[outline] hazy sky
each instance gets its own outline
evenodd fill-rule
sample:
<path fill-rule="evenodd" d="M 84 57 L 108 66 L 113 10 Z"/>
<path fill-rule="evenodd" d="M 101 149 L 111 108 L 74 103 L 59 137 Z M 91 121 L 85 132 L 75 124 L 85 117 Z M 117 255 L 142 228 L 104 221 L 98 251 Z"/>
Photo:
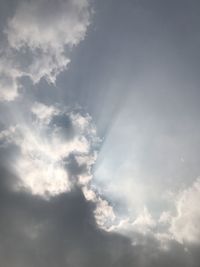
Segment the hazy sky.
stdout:
<path fill-rule="evenodd" d="M 4 267 L 109 267 L 113 266 L 122 267 L 198 267 L 200 263 L 200 119 L 200 88 L 200 58 L 199 54 L 200 38 L 200 3 L 194 0 L 79 0 L 0 0 L 0 264 Z"/>

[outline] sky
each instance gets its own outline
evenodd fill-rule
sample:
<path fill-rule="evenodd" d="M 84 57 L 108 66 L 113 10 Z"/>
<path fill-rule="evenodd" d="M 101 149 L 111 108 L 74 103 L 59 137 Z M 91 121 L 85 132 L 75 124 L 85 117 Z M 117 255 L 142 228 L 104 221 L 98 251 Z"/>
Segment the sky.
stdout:
<path fill-rule="evenodd" d="M 0 265 L 6 267 L 109 267 L 113 266 L 120 267 L 198 267 L 200 263 L 200 123 L 199 119 L 200 79 L 199 71 L 200 65 L 199 47 L 200 43 L 200 5 L 198 0 L 100 0 L 0 0 Z"/>

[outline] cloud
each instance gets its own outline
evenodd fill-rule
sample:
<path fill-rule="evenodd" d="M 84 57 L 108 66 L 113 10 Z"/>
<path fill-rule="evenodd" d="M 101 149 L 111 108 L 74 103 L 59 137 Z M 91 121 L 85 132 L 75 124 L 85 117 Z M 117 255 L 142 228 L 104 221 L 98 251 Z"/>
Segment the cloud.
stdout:
<path fill-rule="evenodd" d="M 148 231 L 156 226 L 156 223 L 152 216 L 146 207 L 144 207 L 143 211 L 140 215 L 139 213 L 138 217 L 134 220 L 133 224 L 133 228 L 137 229 L 137 231 L 142 232 L 144 234 Z"/>
<path fill-rule="evenodd" d="M 149 237 L 153 238 L 157 241 L 156 232 L 157 222 L 152 216 L 146 207 L 144 207 L 142 212 L 141 212 L 137 215 L 135 219 L 131 219 L 130 217 L 122 218 L 121 219 L 120 217 L 116 220 L 114 225 L 113 223 L 107 231 L 120 233 L 132 239 L 132 241 L 138 245 L 139 245 L 137 238 L 138 234 L 144 239 Z M 119 222 L 117 224 L 116 221 L 117 221 Z"/>
<path fill-rule="evenodd" d="M 59 110 L 55 107 L 53 106 L 49 106 L 42 104 L 44 103 L 35 102 L 31 109 L 32 113 L 41 121 L 48 124 L 52 118 L 54 116 L 59 114 Z"/>
<path fill-rule="evenodd" d="M 176 173 L 172 169 L 176 165 L 185 172 L 185 177 L 191 168 L 183 167 L 189 159 L 187 146 L 181 144 L 188 138 L 170 138 L 165 132 L 158 137 L 160 119 L 151 119 L 156 115 L 151 112 L 151 106 L 156 107 L 156 112 L 161 114 L 162 128 L 168 127 L 162 114 L 169 111 L 168 105 L 162 105 L 166 90 L 154 93 L 154 77 L 159 86 L 166 84 L 159 81 L 157 68 L 149 80 L 142 75 L 143 83 L 139 84 L 129 79 L 129 70 L 123 78 L 124 61 L 120 61 L 118 77 L 121 81 L 116 82 L 116 77 L 111 78 L 114 82 L 109 82 L 113 72 L 106 68 L 99 76 L 99 69 L 111 62 L 106 50 L 111 51 L 120 29 L 121 23 L 117 12 L 113 12 L 114 5 L 109 5 L 113 15 L 106 11 L 110 18 L 104 20 L 109 24 L 109 32 L 105 35 L 104 21 L 96 27 L 103 26 L 103 31 L 94 31 L 91 40 L 96 39 L 83 50 L 92 53 L 92 62 L 97 59 L 97 74 L 92 69 L 94 64 L 88 64 L 93 77 L 85 95 L 85 88 L 88 84 L 88 72 L 81 71 L 88 54 L 84 55 L 81 61 L 83 65 L 78 67 L 79 78 L 78 83 L 72 84 L 76 75 L 76 66 L 69 83 L 63 77 L 61 84 L 65 84 L 66 92 L 61 92 L 62 103 L 71 102 L 71 97 L 66 102 L 66 96 L 70 95 L 78 102 L 82 102 L 91 107 L 99 127 L 109 124 L 111 144 L 103 151 L 101 161 L 107 161 L 99 175 L 101 180 L 95 181 L 93 173 L 96 160 L 99 141 L 91 117 L 81 111 L 62 107 L 54 102 L 61 96 L 54 93 L 45 94 L 47 87 L 42 92 L 30 93 L 28 89 L 26 94 L 15 102 L 1 105 L 0 141 L 0 265 L 7 267 L 44 267 L 65 266 L 72 267 L 109 266 L 144 267 L 168 266 L 199 267 L 199 238 L 198 223 L 200 218 L 198 206 L 199 200 L 199 180 L 189 188 L 180 192 L 176 200 L 170 198 L 170 210 L 164 211 L 169 204 L 164 198 L 169 176 L 173 185 L 180 186 L 181 179 L 174 179 Z M 33 87 L 42 80 L 55 84 L 58 74 L 67 69 L 70 62 L 70 51 L 85 38 L 90 21 L 90 3 L 86 0 L 21 0 L 11 2 L 15 10 L 11 11 L 4 30 L 4 39 L 0 48 L 0 101 L 13 101 L 27 83 Z M 142 95 L 129 95 L 130 101 L 125 101 L 132 112 L 127 112 L 120 120 L 124 122 L 113 128 L 119 120 L 114 113 L 120 108 L 117 100 L 125 94 L 118 89 L 127 87 L 133 92 L 137 86 Z M 95 54 L 93 44 L 103 44 L 106 39 L 108 46 L 104 45 L 104 56 Z M 102 112 L 101 100 L 95 101 L 97 95 L 107 99 L 108 107 Z M 115 4 L 121 15 L 131 5 Z M 138 28 L 139 36 L 145 23 L 133 23 L 142 27 Z M 137 18 L 142 7 L 137 6 L 135 14 Z M 96 91 L 91 92 L 91 84 L 97 84 Z M 116 51 L 126 39 L 131 41 L 131 37 L 127 35 L 120 44 Z M 176 132 L 177 128 L 172 125 L 169 131 Z M 172 93 L 172 99 L 166 98 L 172 102 L 177 104 Z M 100 81 L 95 83 L 96 79 L 104 80 L 104 87 Z M 97 94 L 100 87 L 105 89 Z M 133 69 L 132 63 L 127 69 Z M 102 174 L 106 177 L 102 183 Z M 129 18 L 126 25 L 131 25 Z M 113 24 L 117 30 L 113 29 L 110 35 Z M 110 122 L 108 113 L 112 114 Z M 125 144 L 126 149 L 119 148 Z M 97 5 L 100 9 L 103 2 Z M 162 110 L 157 111 L 159 104 Z M 116 13 L 117 21 L 113 21 Z M 39 84 L 46 87 L 47 83 Z M 104 145 L 109 140 L 105 138 Z M 109 87 L 113 87 L 109 93 Z"/>
<path fill-rule="evenodd" d="M 54 50 L 61 49 L 63 52 L 65 44 L 71 46 L 76 45 L 84 38 L 87 27 L 89 23 L 89 14 L 88 10 L 89 4 L 87 0 L 79 1 L 73 0 L 62 1 L 64 0 L 53 1 L 41 0 L 39 1 L 20 2 L 13 18 L 9 20 L 6 32 L 10 46 L 16 49 L 20 49 L 23 47 L 27 47 L 33 50 L 40 49 L 44 51 L 49 51 L 50 48 Z"/>
<path fill-rule="evenodd" d="M 20 84 L 18 79 L 26 76 L 31 79 L 34 84 L 38 83 L 43 77 L 50 83 L 55 83 L 57 75 L 64 70 L 70 62 L 69 55 L 70 50 L 86 37 L 85 35 L 90 22 L 90 6 L 87 0 L 80 1 L 76 0 L 62 0 L 54 1 L 43 0 L 39 1 L 20 1 L 12 17 L 8 19 L 7 25 L 4 30 L 7 40 L 7 46 L 1 47 L 2 53 L 0 64 L 0 74 L 1 78 L 0 89 L 0 100 L 5 101 L 9 101 L 13 100 L 17 97 Z M 5 64 L 8 65 L 5 69 Z"/>
<path fill-rule="evenodd" d="M 114 203 L 107 201 L 94 185 L 92 177 L 92 167 L 96 159 L 96 154 L 95 150 L 99 140 L 96 136 L 96 132 L 90 116 L 74 110 L 63 109 L 58 106 L 48 105 L 37 102 L 32 105 L 30 114 L 26 114 L 29 118 L 24 124 L 14 125 L 0 132 L 0 158 L 7 159 L 5 163 L 1 160 L 0 169 L 1 173 L 0 186 L 0 214 L 2 219 L 0 223 L 1 244 L 0 261 L 5 267 L 20 266 L 56 266 L 93 266 L 133 266 L 140 267 L 163 266 L 194 266 L 199 260 L 193 247 L 189 244 L 186 251 L 184 245 L 168 238 L 165 232 L 159 232 L 156 228 L 158 223 L 146 207 L 133 219 L 129 218 L 122 220 L 115 211 Z M 168 216 L 163 216 L 162 223 L 168 220 Z M 4 152 L 11 149 L 10 155 Z"/>
<path fill-rule="evenodd" d="M 11 60 L 7 57 L 1 55 L 0 58 L 0 101 L 10 101 L 14 100 L 17 96 L 18 94 L 18 90 L 20 86 L 18 80 L 18 78 L 20 78 L 22 74 L 20 70 L 14 67 L 14 66 Z"/>
<path fill-rule="evenodd" d="M 92 188 L 88 186 L 84 186 L 82 190 L 83 190 L 83 193 L 86 199 L 87 200 L 95 204 L 94 213 L 94 217 L 98 226 L 106 231 L 108 231 L 110 226 L 115 222 L 116 216 L 113 209 L 112 205 L 110 205 L 106 199 L 104 199 L 100 196 L 98 190 L 96 193 Z"/>
<path fill-rule="evenodd" d="M 120 233 L 131 238 L 135 244 L 139 244 L 140 240 L 137 239 L 137 233 L 141 234 L 141 236 L 145 237 L 150 237 L 154 239 L 159 247 L 163 249 L 168 249 L 172 241 L 182 244 L 185 248 L 189 248 L 191 246 L 199 246 L 200 234 L 199 226 L 200 214 L 200 209 L 198 204 L 200 200 L 200 179 L 197 179 L 191 186 L 181 191 L 171 200 L 174 205 L 170 210 L 162 212 L 159 219 L 154 219 L 146 207 L 140 215 L 139 213 L 134 220 L 131 220 L 129 216 L 124 219 L 120 219 L 118 223 L 113 223 L 109 230 Z"/>
<path fill-rule="evenodd" d="M 200 215 L 200 209 L 199 205 L 200 199 L 200 179 L 197 179 L 190 188 L 186 189 L 179 193 L 179 194 L 176 201 L 176 210 L 177 214 L 176 215 L 172 217 L 171 222 L 170 231 L 178 242 L 183 243 L 199 244 L 200 242 L 200 231 L 199 227 Z"/>
<path fill-rule="evenodd" d="M 36 102 L 32 107 L 32 120 L 30 124 L 23 124 L 12 126 L 8 129 L 4 130 L 0 133 L 0 139 L 3 145 L 13 144 L 20 150 L 13 165 L 15 172 L 20 178 L 22 182 L 22 186 L 28 189 L 33 194 L 40 195 L 45 197 L 59 194 L 70 190 L 72 186 L 80 176 L 82 180 L 84 176 L 91 176 L 90 171 L 93 164 L 95 155 L 93 149 L 95 142 L 95 137 L 96 133 L 88 115 L 83 116 L 74 112 L 62 111 L 53 106 L 49 106 Z M 80 169 L 80 173 L 75 173 L 75 168 L 72 172 L 72 164 L 71 159 L 72 155 L 76 162 L 76 169 Z"/>
<path fill-rule="evenodd" d="M 0 233 L 1 237 L 0 244 L 1 248 L 0 255 L 0 262 L 6 267 L 18 266 L 23 267 L 27 266 L 50 267 L 57 265 L 62 267 L 67 266 L 101 266 L 102 262 L 105 266 L 109 266 L 117 260 L 123 260 L 123 256 L 129 247 L 129 241 L 118 235 L 113 235 L 107 236 L 97 229 L 93 216 L 90 204 L 86 202 L 80 189 L 76 188 L 69 192 L 54 197 L 47 201 L 45 199 L 22 192 L 13 191 L 7 182 L 10 178 L 13 183 L 17 179 L 9 172 L 3 172 L 1 167 L 1 173 L 3 176 L 0 181 L 0 214 L 1 218 L 0 227 Z M 112 245 L 113 241 L 116 245 Z"/>
<path fill-rule="evenodd" d="M 8 267 L 18 266 L 23 267 L 27 266 L 50 267 L 57 265 L 63 267 L 67 265 L 68 267 L 78 266 L 89 267 L 94 265 L 98 267 L 103 266 L 108 267 L 112 266 L 143 267 L 161 266 L 166 267 L 173 266 L 194 267 L 198 267 L 199 258 L 192 249 L 187 253 L 180 244 L 172 243 L 169 250 L 159 250 L 157 242 L 153 238 L 147 237 L 141 242 L 134 244 L 128 239 L 119 234 L 110 232 L 100 231 L 95 221 L 93 210 L 93 206 L 90 202 L 86 200 L 80 188 L 75 187 L 69 192 L 65 192 L 55 196 L 47 200 L 36 195 L 33 195 L 25 191 L 19 191 L 13 190 L 13 186 L 17 181 L 18 178 L 9 170 L 4 169 L 0 164 L 1 177 L 0 182 L 0 214 L 1 218 L 0 227 L 0 233 L 1 237 L 0 244 L 1 248 L 0 255 L 0 261 L 3 266 Z M 137 240 L 142 240 L 141 236 L 137 235 Z"/>

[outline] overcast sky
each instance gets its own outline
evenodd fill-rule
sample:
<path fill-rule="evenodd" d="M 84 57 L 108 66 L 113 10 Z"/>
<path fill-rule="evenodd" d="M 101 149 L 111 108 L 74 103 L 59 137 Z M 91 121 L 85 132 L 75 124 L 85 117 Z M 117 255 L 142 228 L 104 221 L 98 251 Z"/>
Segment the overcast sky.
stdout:
<path fill-rule="evenodd" d="M 200 2 L 195 0 L 9 0 L 0 0 L 0 265 L 4 267 L 130 267 L 199 267 L 200 261 L 200 123 L 199 117 L 200 111 L 200 53 Z"/>

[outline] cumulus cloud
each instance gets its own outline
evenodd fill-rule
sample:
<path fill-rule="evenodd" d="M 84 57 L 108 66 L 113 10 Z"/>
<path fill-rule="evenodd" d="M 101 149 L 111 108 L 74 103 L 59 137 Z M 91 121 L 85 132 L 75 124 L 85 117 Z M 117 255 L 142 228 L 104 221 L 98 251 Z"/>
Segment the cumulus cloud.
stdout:
<path fill-rule="evenodd" d="M 39 1 L 20 1 L 13 16 L 8 21 L 4 31 L 7 38 L 8 45 L 1 48 L 2 54 L 0 64 L 0 99 L 8 101 L 14 100 L 18 94 L 19 85 L 19 78 L 27 76 L 31 79 L 34 84 L 39 82 L 44 77 L 49 83 L 55 83 L 57 75 L 65 69 L 70 62 L 69 55 L 69 51 L 81 41 L 85 38 L 85 35 L 90 22 L 90 9 L 88 0 L 79 1 L 77 0 L 64 0 L 54 1 L 43 0 Z M 10 60 L 8 62 L 8 56 L 4 54 L 9 54 Z M 5 69 L 5 64 L 8 65 Z"/>
<path fill-rule="evenodd" d="M 176 240 L 181 243 L 188 243 L 199 244 L 200 240 L 200 231 L 199 227 L 200 215 L 200 209 L 199 205 L 200 199 L 200 179 L 197 179 L 191 187 L 180 192 L 177 198 L 176 203 L 176 209 L 177 213 L 176 215 L 172 217 L 171 222 L 170 231 L 173 235 Z"/>
<path fill-rule="evenodd" d="M 31 110 L 34 115 L 41 121 L 44 123 L 49 123 L 51 119 L 54 115 L 58 115 L 59 114 L 59 110 L 55 107 L 53 106 L 49 106 L 42 104 L 44 103 L 35 102 L 32 107 Z"/>
<path fill-rule="evenodd" d="M 107 200 L 102 198 L 96 191 L 91 188 L 84 186 L 83 189 L 83 193 L 86 199 L 87 200 L 95 204 L 94 215 L 97 225 L 102 229 L 109 231 L 109 227 L 115 222 L 116 216 L 114 211 L 112 205 L 109 204 Z"/>
<path fill-rule="evenodd" d="M 0 133 L 0 138 L 4 145 L 7 144 L 13 144 L 19 148 L 19 154 L 16 158 L 14 165 L 15 171 L 22 181 L 22 185 L 30 190 L 34 194 L 45 196 L 59 194 L 66 191 L 69 191 L 74 181 L 70 178 L 71 162 L 71 156 L 78 159 L 76 162 L 78 166 L 82 166 L 80 173 L 77 173 L 77 177 L 90 176 L 91 167 L 94 162 L 93 157 L 94 152 L 92 147 L 95 142 L 95 132 L 93 126 L 89 124 L 90 117 L 88 115 L 84 116 L 73 112 L 64 112 L 53 106 L 48 106 L 41 103 L 35 103 L 32 107 L 32 111 L 33 117 L 30 125 L 24 124 L 13 126 L 5 130 Z"/>
<path fill-rule="evenodd" d="M 53 266 L 57 264 L 61 266 L 105 266 L 130 266 L 134 264 L 138 267 L 163 266 L 172 266 L 176 264 L 183 266 L 197 266 L 198 258 L 190 245 L 185 249 L 181 242 L 176 242 L 178 238 L 171 238 L 174 234 L 157 229 L 158 224 L 176 224 L 176 216 L 173 220 L 166 211 L 157 221 L 146 207 L 133 219 L 129 218 L 121 219 L 115 211 L 113 204 L 103 197 L 93 183 L 92 167 L 96 159 L 95 149 L 99 141 L 96 135 L 96 131 L 89 115 L 68 109 L 64 110 L 58 106 L 36 102 L 31 106 L 30 122 L 13 126 L 0 132 L 0 157 L 5 156 L 5 151 L 11 146 L 17 147 L 16 155 L 5 170 L 0 164 L 2 177 L 0 185 L 1 200 L 0 213 L 6 225 L 7 233 L 2 222 L 0 228 L 2 249 L 4 253 L 0 254 L 0 259 L 4 266 L 29 266 L 37 264 L 37 266 Z M 15 247 L 20 237 L 20 246 Z M 191 198 L 193 192 L 185 197 Z M 8 257 L 7 249 L 12 257 Z M 197 257 L 193 264 L 190 254 L 193 260 Z M 10 241 L 6 241 L 8 237 Z"/>
<path fill-rule="evenodd" d="M 0 181 L 0 217 L 1 215 L 0 229 L 1 241 L 0 262 L 6 267 L 12 267 L 16 266 L 25 267 L 25 266 L 52 267 L 58 265 L 62 267 L 67 266 L 81 266 L 86 267 L 95 266 L 99 267 L 103 265 L 108 267 L 117 262 L 124 261 L 124 256 L 130 248 L 130 242 L 119 235 L 111 235 L 107 236 L 97 229 L 93 216 L 90 204 L 86 202 L 80 189 L 75 188 L 69 192 L 58 195 L 48 201 L 42 198 L 23 192 L 13 191 L 7 181 L 11 179 L 11 183 L 15 182 L 16 178 L 8 170 L 3 172 L 1 167 L 1 173 L 3 176 Z M 132 257 L 130 252 L 128 258 Z"/>
<path fill-rule="evenodd" d="M 55 50 L 58 49 L 64 50 L 64 46 L 68 45 L 72 46 L 77 44 L 84 38 L 87 26 L 89 25 L 88 1 L 86 0 L 79 1 L 75 0 L 63 0 L 53 1 L 41 0 L 39 1 L 20 2 L 14 16 L 8 21 L 8 27 L 6 31 L 9 43 L 13 48 L 18 49 L 22 47 L 27 47 L 33 50 L 38 48 L 44 51 L 51 49 Z"/>
<path fill-rule="evenodd" d="M 36 101 L 31 108 L 31 122 L 14 125 L 0 132 L 0 140 L 1 146 L 8 147 L 12 145 L 16 146 L 18 150 L 16 157 L 10 166 L 19 178 L 20 182 L 17 190 L 25 190 L 34 195 L 38 195 L 46 199 L 72 190 L 74 186 L 80 187 L 86 200 L 94 205 L 93 212 L 96 224 L 102 229 L 107 231 L 116 220 L 116 216 L 113 207 L 104 197 L 99 194 L 98 189 L 94 189 L 92 181 L 93 176 L 92 169 L 97 157 L 97 150 L 100 140 L 97 136 L 95 127 L 92 122 L 91 117 L 87 114 L 84 115 L 79 112 L 71 110 L 62 110 L 59 106 L 47 105 Z"/>
<path fill-rule="evenodd" d="M 137 239 L 137 234 L 139 233 L 143 236 L 150 237 L 157 241 L 160 248 L 168 249 L 172 241 L 177 242 L 183 245 L 184 247 L 197 246 L 199 245 L 200 235 L 199 227 L 200 213 L 200 209 L 198 204 L 200 200 L 200 179 L 197 179 L 191 186 L 177 193 L 175 198 L 171 200 L 174 205 L 171 209 L 167 211 L 163 211 L 158 219 L 156 220 L 145 207 L 142 213 L 138 214 L 134 220 L 132 220 L 128 217 L 120 220 L 118 224 L 114 224 L 110 227 L 109 231 L 117 232 L 132 238 L 133 242 L 139 242 L 134 240 Z"/>
<path fill-rule="evenodd" d="M 172 206 L 170 210 L 166 211 L 163 211 L 158 219 L 154 218 L 147 208 L 145 206 L 142 212 L 137 215 L 134 219 L 131 219 L 131 213 L 124 218 L 120 218 L 120 214 L 115 214 L 117 220 L 113 221 L 108 231 L 120 233 L 132 239 L 133 243 L 139 245 L 142 239 L 138 239 L 138 235 L 143 236 L 142 241 L 147 238 L 151 238 L 157 242 L 157 246 L 161 249 L 169 249 L 169 246 L 171 246 L 171 242 L 177 242 L 187 248 L 191 246 L 199 246 L 200 234 L 199 228 L 200 212 L 199 206 L 198 204 L 200 200 L 200 179 L 197 179 L 191 186 L 179 192 L 171 201 Z"/>
<path fill-rule="evenodd" d="M 154 228 L 156 225 L 156 223 L 152 216 L 146 207 L 145 206 L 142 213 L 138 215 L 138 217 L 134 220 L 133 225 L 134 228 L 138 230 L 137 231 L 141 232 L 145 234 L 148 230 Z"/>

